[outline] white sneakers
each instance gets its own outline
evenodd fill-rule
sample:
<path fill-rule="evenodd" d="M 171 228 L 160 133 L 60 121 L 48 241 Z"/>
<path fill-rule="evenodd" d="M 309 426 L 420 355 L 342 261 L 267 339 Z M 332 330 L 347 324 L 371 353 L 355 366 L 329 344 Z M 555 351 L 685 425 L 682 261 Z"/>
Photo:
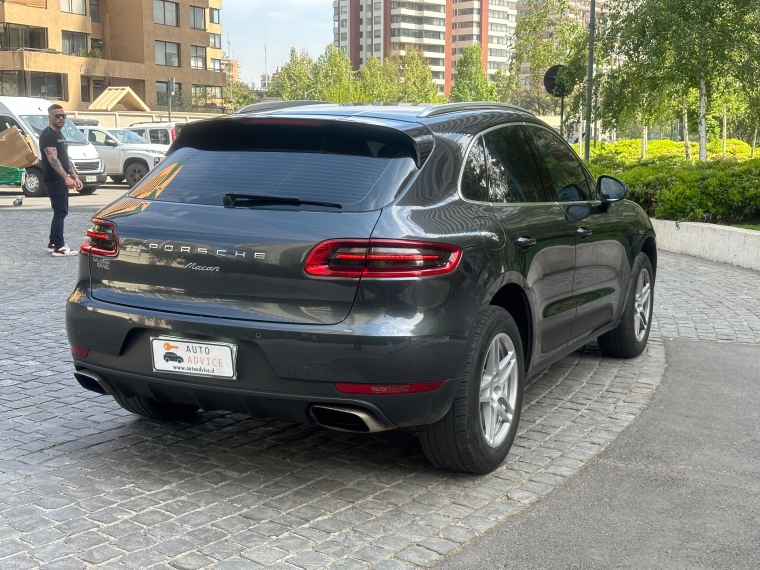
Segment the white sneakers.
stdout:
<path fill-rule="evenodd" d="M 64 257 L 77 255 L 78 250 L 73 250 L 66 245 L 59 248 L 54 248 L 51 255 L 54 257 Z"/>

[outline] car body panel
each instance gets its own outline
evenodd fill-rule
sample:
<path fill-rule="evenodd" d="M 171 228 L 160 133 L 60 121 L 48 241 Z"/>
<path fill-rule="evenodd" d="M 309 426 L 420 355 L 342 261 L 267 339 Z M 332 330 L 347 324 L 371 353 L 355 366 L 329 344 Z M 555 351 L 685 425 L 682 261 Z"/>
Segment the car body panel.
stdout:
<path fill-rule="evenodd" d="M 554 202 L 501 205 L 465 201 L 459 193 L 459 179 L 470 144 L 479 133 L 501 124 L 544 124 L 530 114 L 514 108 L 463 110 L 423 117 L 421 107 L 311 105 L 307 107 L 263 111 L 251 117 L 304 118 L 381 126 L 405 133 L 415 142 L 419 169 L 391 203 L 379 210 L 357 213 L 297 212 L 241 210 L 141 199 L 125 199 L 98 215 L 115 220 L 124 233 L 119 254 L 113 260 L 83 255 L 77 285 L 67 304 L 67 330 L 71 344 L 89 349 L 88 357 L 74 356 L 77 369 L 93 369 L 109 379 L 120 393 L 258 415 L 314 422 L 307 411 L 314 402 L 363 407 L 389 426 L 410 426 L 434 422 L 445 414 L 453 400 L 479 316 L 507 285 L 523 293 L 530 311 L 526 378 L 531 376 L 617 324 L 625 300 L 631 293 L 630 271 L 635 257 L 655 234 L 642 209 L 628 201 L 605 205 L 591 200 L 583 220 L 567 214 L 568 205 Z M 305 255 L 319 240 L 360 236 L 375 239 L 410 239 L 458 245 L 463 257 L 453 273 L 428 278 L 339 280 L 305 278 L 301 269 Z M 239 348 L 238 376 L 235 381 L 153 372 L 150 361 L 150 338 L 159 335 L 236 344 Z M 428 394 L 346 396 L 335 391 L 334 382 L 367 383 L 440 382 L 444 386 Z M 185 126 L 170 153 L 205 128 L 202 121 Z M 526 232 L 538 241 L 532 248 L 517 248 L 515 240 Z M 259 252 L 273 265 L 259 268 L 247 254 Z M 575 232 L 584 223 L 594 231 L 588 239 L 578 239 Z M 205 275 L 186 266 L 201 264 L 220 268 Z M 589 318 L 578 328 L 578 315 Z M 216 121 L 244 120 L 246 115 Z"/>

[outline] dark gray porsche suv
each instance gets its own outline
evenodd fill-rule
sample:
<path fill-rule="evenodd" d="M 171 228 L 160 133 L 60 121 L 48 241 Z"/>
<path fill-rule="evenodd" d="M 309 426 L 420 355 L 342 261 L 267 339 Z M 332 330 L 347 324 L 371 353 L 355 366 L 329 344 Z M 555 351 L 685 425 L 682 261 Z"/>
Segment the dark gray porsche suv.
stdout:
<path fill-rule="evenodd" d="M 655 232 L 643 210 L 625 198 L 626 188 L 612 177 L 593 179 L 571 148 L 554 131 L 525 110 L 504 105 L 476 103 L 433 106 L 355 106 L 323 105 L 254 109 L 240 115 L 187 124 L 165 160 L 126 196 L 97 213 L 81 251 L 78 282 L 67 303 L 67 328 L 78 381 L 84 388 L 112 396 L 127 410 L 156 419 L 182 419 L 201 409 L 233 411 L 358 432 L 417 426 L 423 449 L 433 464 L 453 470 L 487 473 L 505 460 L 519 424 L 524 381 L 594 338 L 606 354 L 631 358 L 645 349 L 650 327 L 656 264 Z"/>

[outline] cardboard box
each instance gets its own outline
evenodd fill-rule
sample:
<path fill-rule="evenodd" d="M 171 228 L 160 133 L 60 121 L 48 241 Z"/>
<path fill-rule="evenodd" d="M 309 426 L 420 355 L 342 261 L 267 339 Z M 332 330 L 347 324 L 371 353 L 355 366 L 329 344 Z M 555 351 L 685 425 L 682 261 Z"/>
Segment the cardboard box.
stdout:
<path fill-rule="evenodd" d="M 26 168 L 35 165 L 39 161 L 32 143 L 28 136 L 21 133 L 15 125 L 1 132 L 0 133 L 0 166 L 20 168 Z"/>

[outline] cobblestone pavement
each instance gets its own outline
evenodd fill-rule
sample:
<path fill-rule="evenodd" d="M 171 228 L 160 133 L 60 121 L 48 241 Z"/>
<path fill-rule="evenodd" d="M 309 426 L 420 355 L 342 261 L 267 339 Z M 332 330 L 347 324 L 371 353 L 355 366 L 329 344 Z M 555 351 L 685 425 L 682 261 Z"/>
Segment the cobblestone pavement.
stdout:
<path fill-rule="evenodd" d="M 484 477 L 453 474 L 430 468 L 411 430 L 358 436 L 236 414 L 203 412 L 191 423 L 161 423 L 140 419 L 122 410 L 109 398 L 82 390 L 73 378 L 65 335 L 63 303 L 73 284 L 77 259 L 53 259 L 41 251 L 50 214 L 42 211 L 0 212 L 0 348 L 0 568 L 290 568 L 411 568 L 431 564 L 542 496 L 580 469 L 636 417 L 645 406 L 661 379 L 665 362 L 660 332 L 654 329 L 646 353 L 634 360 L 603 358 L 594 343 L 564 359 L 532 381 L 526 390 L 520 430 L 505 465 Z M 734 335 L 730 340 L 760 343 L 760 274 L 665 253 L 661 257 L 656 309 L 661 328 L 670 336 L 695 334 Z M 71 245 L 88 225 L 88 213 L 74 212 L 66 222 Z M 719 299 L 728 290 L 742 301 L 725 307 Z"/>

